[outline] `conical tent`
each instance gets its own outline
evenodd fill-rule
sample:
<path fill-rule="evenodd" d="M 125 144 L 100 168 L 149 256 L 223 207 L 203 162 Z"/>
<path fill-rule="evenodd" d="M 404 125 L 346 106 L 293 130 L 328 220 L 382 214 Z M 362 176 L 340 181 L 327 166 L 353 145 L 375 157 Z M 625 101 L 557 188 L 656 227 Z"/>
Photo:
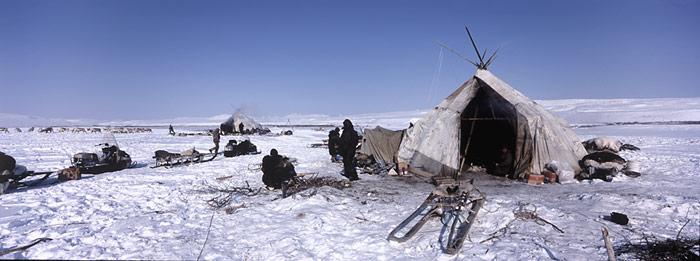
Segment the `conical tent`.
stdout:
<path fill-rule="evenodd" d="M 467 165 L 488 165 L 502 148 L 508 148 L 513 160 L 512 168 L 508 171 L 519 178 L 529 173 L 540 173 L 546 164 L 553 161 L 568 165 L 579 173 L 578 160 L 587 154 L 579 139 L 563 120 L 554 115 L 486 70 L 478 69 L 475 75 L 407 130 L 399 148 L 398 157 L 400 163 L 407 164 L 414 173 L 425 176 L 446 175 L 454 175 Z"/>
<path fill-rule="evenodd" d="M 246 115 L 241 112 L 236 112 L 224 122 L 220 126 L 222 131 L 227 132 L 237 132 L 240 124 L 243 123 L 245 129 L 249 129 L 249 130 L 262 128 L 263 126 L 250 117 Z"/>

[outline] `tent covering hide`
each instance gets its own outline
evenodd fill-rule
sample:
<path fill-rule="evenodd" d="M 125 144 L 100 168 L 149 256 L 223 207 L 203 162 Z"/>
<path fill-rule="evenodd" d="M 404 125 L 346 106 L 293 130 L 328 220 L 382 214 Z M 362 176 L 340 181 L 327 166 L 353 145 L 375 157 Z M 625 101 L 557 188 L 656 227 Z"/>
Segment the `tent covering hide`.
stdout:
<path fill-rule="evenodd" d="M 580 171 L 578 160 L 585 156 L 586 152 L 579 139 L 563 120 L 555 116 L 539 105 L 486 70 L 478 69 L 475 75 L 466 82 L 406 131 L 398 152 L 399 163 L 408 164 L 415 174 L 432 176 L 439 175 L 454 175 L 460 172 L 464 151 L 467 151 L 465 161 L 478 161 L 478 157 L 488 152 L 489 147 L 507 146 L 512 149 L 513 161 L 512 173 L 521 178 L 530 173 L 540 173 L 544 168 L 545 164 L 554 160 L 571 166 L 576 172 Z M 500 135 L 498 139 L 487 140 L 494 135 Z"/>
<path fill-rule="evenodd" d="M 396 155 L 403 136 L 403 131 L 394 131 L 378 126 L 373 129 L 365 129 L 363 136 L 362 145 L 359 151 L 361 153 L 374 156 L 375 160 L 387 163 L 391 163 L 395 161 Z"/>
<path fill-rule="evenodd" d="M 222 123 L 220 127 L 222 131 L 227 132 L 237 132 L 239 124 L 242 123 L 244 124 L 244 129 L 248 129 L 251 130 L 256 128 L 259 129 L 263 126 L 257 122 L 252 118 L 246 115 L 241 112 L 235 112 L 232 116 Z"/>

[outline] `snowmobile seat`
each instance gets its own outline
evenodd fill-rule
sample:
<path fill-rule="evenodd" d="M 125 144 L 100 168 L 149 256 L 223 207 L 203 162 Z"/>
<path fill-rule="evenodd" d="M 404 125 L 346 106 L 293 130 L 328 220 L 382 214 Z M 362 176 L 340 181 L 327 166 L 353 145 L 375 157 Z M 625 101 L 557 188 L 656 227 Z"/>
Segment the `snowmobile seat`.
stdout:
<path fill-rule="evenodd" d="M 77 163 L 85 163 L 90 162 L 94 163 L 98 162 L 98 157 L 96 153 L 78 153 L 73 156 L 73 161 Z"/>
<path fill-rule="evenodd" d="M 237 149 L 238 145 L 234 143 L 229 142 L 225 147 L 224 150 L 224 156 L 227 157 L 232 157 L 237 156 Z"/>
<path fill-rule="evenodd" d="M 102 152 L 105 154 L 112 153 L 114 153 L 118 151 L 118 147 L 114 145 L 107 145 L 106 147 L 102 148 Z"/>

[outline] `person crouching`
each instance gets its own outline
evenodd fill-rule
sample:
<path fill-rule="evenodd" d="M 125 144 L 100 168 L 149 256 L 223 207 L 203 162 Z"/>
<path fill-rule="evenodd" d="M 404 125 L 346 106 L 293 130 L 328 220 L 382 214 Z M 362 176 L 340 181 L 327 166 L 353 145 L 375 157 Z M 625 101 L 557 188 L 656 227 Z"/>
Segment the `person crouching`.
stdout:
<path fill-rule="evenodd" d="M 270 155 L 264 156 L 262 162 L 262 169 L 263 175 L 262 180 L 265 185 L 272 188 L 277 189 L 281 189 L 284 182 L 296 176 L 296 173 L 293 165 L 289 162 L 288 158 L 279 155 L 276 149 L 272 149 L 270 152 Z"/>

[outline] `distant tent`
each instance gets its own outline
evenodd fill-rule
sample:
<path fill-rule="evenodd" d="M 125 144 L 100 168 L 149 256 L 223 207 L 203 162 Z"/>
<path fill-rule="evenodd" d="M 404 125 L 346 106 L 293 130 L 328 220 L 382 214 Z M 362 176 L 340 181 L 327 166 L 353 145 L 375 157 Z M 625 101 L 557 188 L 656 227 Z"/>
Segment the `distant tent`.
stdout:
<path fill-rule="evenodd" d="M 483 68 L 479 68 L 473 77 L 466 82 L 420 120 L 411 128 L 407 129 L 398 153 L 399 163 L 409 164 L 409 170 L 421 176 L 454 175 L 471 164 L 483 166 L 494 159 L 501 147 L 509 148 L 514 161 L 512 171 L 519 178 L 528 173 L 540 173 L 548 162 L 555 160 L 569 165 L 579 173 L 578 160 L 585 156 L 586 152 L 579 139 L 563 120 L 551 114 L 540 105 L 531 100 Z"/>
<path fill-rule="evenodd" d="M 263 126 L 250 117 L 240 112 L 236 112 L 230 117 L 220 125 L 221 132 L 228 133 L 238 132 L 239 124 L 243 123 L 245 129 L 250 129 L 248 130 L 257 129 L 261 129 Z"/>
<path fill-rule="evenodd" d="M 361 153 L 374 156 L 375 160 L 387 163 L 395 162 L 397 152 L 401 142 L 404 131 L 394 131 L 377 126 L 375 129 L 365 129 L 363 136 L 362 145 L 359 151 Z"/>

